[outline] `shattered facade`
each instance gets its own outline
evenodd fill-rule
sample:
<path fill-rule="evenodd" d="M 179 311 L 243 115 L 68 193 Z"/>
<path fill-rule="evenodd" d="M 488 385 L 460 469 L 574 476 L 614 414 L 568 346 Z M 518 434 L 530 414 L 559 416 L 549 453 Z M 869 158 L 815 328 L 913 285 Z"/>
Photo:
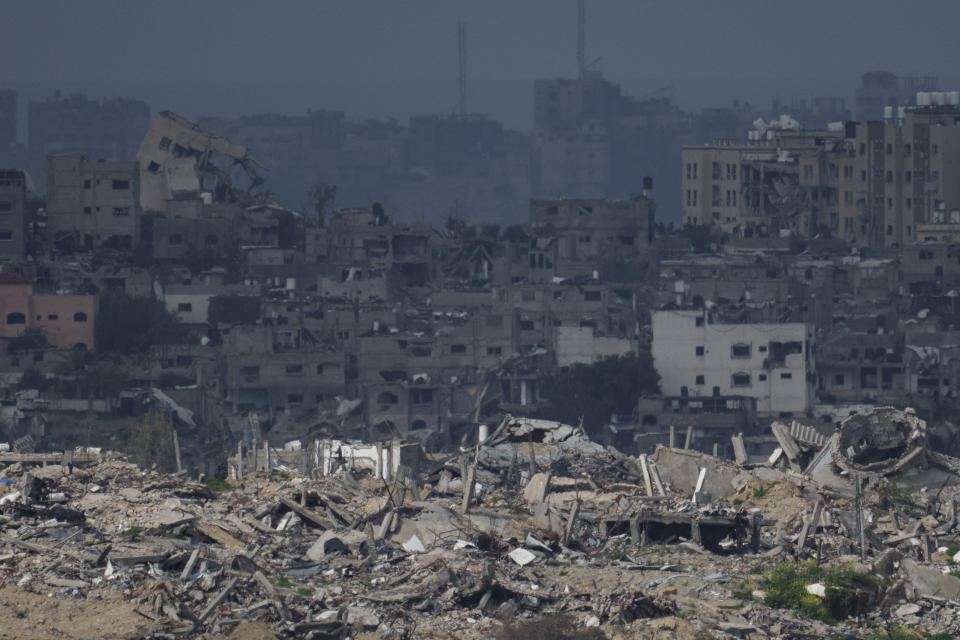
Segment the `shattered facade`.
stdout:
<path fill-rule="evenodd" d="M 786 116 L 770 123 L 758 120 L 747 144 L 718 141 L 710 146 L 684 147 L 682 197 L 685 224 L 712 225 L 725 232 L 743 236 L 793 234 L 803 237 L 837 237 L 857 246 L 875 248 L 898 247 L 917 239 L 918 225 L 950 224 L 954 210 L 960 210 L 954 181 L 944 178 L 951 175 L 960 153 L 957 124 L 960 107 L 955 92 L 937 93 L 919 92 L 918 105 L 889 112 L 882 121 L 837 123 L 826 131 L 802 131 L 798 122 Z"/>
<path fill-rule="evenodd" d="M 143 139 L 136 156 L 140 166 L 140 200 L 143 211 L 164 212 L 169 200 L 200 198 L 207 192 L 216 201 L 234 201 L 237 196 L 235 190 L 246 190 L 260 182 L 253 161 L 248 155 L 245 148 L 228 140 L 204 131 L 192 123 L 172 112 L 164 111 L 157 115 Z"/>

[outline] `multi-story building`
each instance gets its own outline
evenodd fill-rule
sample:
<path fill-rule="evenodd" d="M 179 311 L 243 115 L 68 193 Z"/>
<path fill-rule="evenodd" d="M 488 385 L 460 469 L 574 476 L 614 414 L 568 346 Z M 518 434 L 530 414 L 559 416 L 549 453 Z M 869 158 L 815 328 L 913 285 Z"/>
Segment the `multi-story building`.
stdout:
<path fill-rule="evenodd" d="M 81 345 L 92 352 L 94 344 L 97 296 L 89 295 L 42 295 L 33 293 L 32 280 L 14 273 L 5 271 L 0 274 L 0 338 L 13 339 L 29 330 L 41 330 L 50 344 L 59 347 L 73 347 Z"/>
<path fill-rule="evenodd" d="M 91 161 L 79 154 L 51 155 L 47 160 L 47 195 L 48 239 L 58 251 L 94 250 L 104 246 L 112 249 L 129 250 L 139 243 L 140 235 L 140 171 L 136 161 L 114 162 Z"/>
<path fill-rule="evenodd" d="M 834 236 L 860 246 L 879 248 L 899 246 L 916 240 L 919 226 L 960 220 L 960 199 L 960 183 L 950 177 L 960 174 L 960 92 L 918 93 L 918 106 L 888 111 L 886 120 L 847 124 L 827 131 L 802 131 L 792 122 L 789 127 L 754 131 L 748 144 L 717 144 L 683 148 L 681 199 L 685 224 L 709 224 L 736 235 L 771 235 L 788 232 L 807 237 Z"/>
<path fill-rule="evenodd" d="M 105 100 L 92 100 L 81 93 L 67 97 L 57 94 L 42 101 L 30 101 L 28 108 L 28 125 L 30 168 L 38 183 L 42 183 L 46 156 L 54 154 L 78 153 L 97 161 L 128 161 L 135 158 L 141 142 L 149 127 L 150 109 L 148 104 L 142 101 L 124 98 L 116 98 Z"/>
<path fill-rule="evenodd" d="M 0 154 L 7 152 L 14 144 L 17 140 L 17 96 L 15 91 L 8 89 L 0 89 Z"/>
<path fill-rule="evenodd" d="M 812 327 L 804 323 L 762 324 L 719 324 L 706 310 L 663 310 L 652 313 L 652 352 L 663 396 L 712 397 L 742 396 L 756 399 L 756 414 L 764 416 L 787 414 L 802 415 L 811 408 L 814 388 L 811 382 L 814 367 Z"/>
<path fill-rule="evenodd" d="M 778 234 L 787 230 L 809 237 L 825 231 L 838 232 L 842 229 L 837 194 L 841 171 L 840 163 L 847 153 L 842 131 L 803 131 L 791 118 L 783 118 L 771 127 L 752 130 L 748 144 L 719 141 L 711 145 L 683 147 L 681 198 L 684 224 L 712 225 L 724 231 L 745 236 Z"/>
<path fill-rule="evenodd" d="M 855 104 L 855 117 L 857 121 L 864 122 L 883 118 L 884 110 L 912 105 L 917 91 L 936 91 L 939 87 L 939 78 L 932 76 L 913 76 L 899 77 L 888 71 L 873 71 L 862 74 L 860 87 L 856 89 Z"/>
<path fill-rule="evenodd" d="M 605 79 L 599 71 L 587 70 L 577 79 L 536 80 L 534 87 L 534 162 L 533 195 L 540 198 L 627 198 L 640 191 L 642 176 L 652 176 L 663 189 L 672 190 L 678 185 L 677 175 L 665 168 L 675 166 L 680 145 L 693 141 L 694 118 L 681 110 L 665 96 L 649 96 L 638 99 L 623 94 L 619 86 Z M 670 202 L 668 212 L 674 208 Z"/>
<path fill-rule="evenodd" d="M 655 206 L 649 195 L 638 196 L 627 200 L 568 199 L 531 201 L 530 217 L 532 238 L 529 257 L 531 280 L 542 282 L 555 278 L 596 277 L 595 271 L 603 271 L 604 279 L 641 280 L 648 274 L 652 261 L 652 246 Z M 645 187 L 650 188 L 649 178 L 645 178 Z M 631 277 L 626 274 L 624 267 L 629 267 Z"/>
<path fill-rule="evenodd" d="M 26 176 L 22 171 L 14 170 L 0 170 L 0 261 L 18 261 L 24 259 L 26 252 L 26 236 L 27 232 L 26 213 Z"/>
<path fill-rule="evenodd" d="M 859 235 L 867 245 L 879 248 L 897 246 L 917 240 L 917 225 L 950 222 L 953 211 L 960 211 L 960 184 L 953 178 L 960 174 L 960 92 L 918 93 L 918 106 L 890 112 L 884 121 L 857 123 L 853 132 L 855 196 Z"/>

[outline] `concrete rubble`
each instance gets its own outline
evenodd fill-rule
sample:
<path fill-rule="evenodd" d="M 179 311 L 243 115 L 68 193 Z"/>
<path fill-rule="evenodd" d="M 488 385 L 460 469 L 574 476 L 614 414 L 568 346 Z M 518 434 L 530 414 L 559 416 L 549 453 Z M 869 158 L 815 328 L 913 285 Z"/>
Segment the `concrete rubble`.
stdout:
<path fill-rule="evenodd" d="M 579 427 L 508 416 L 481 443 L 452 454 L 423 454 L 420 467 L 396 474 L 386 465 L 353 464 L 321 465 L 304 474 L 293 467 L 207 482 L 142 469 L 107 451 L 64 454 L 0 455 L 0 611 L 5 637 L 97 637 L 452 638 L 494 638 L 515 621 L 562 614 L 583 628 L 596 627 L 609 638 L 711 637 L 768 638 L 831 637 L 862 638 L 893 623 L 929 633 L 960 633 L 960 538 L 958 461 L 927 450 L 925 424 L 911 412 L 884 407 L 846 419 L 834 435 L 819 441 L 795 429 L 772 429 L 789 454 L 759 463 L 739 463 L 688 450 L 660 446 L 653 456 L 632 457 L 591 442 Z M 862 578 L 842 619 L 814 619 L 800 611 L 775 606 L 764 575 L 795 562 L 797 567 L 840 567 Z M 827 603 L 836 591 L 827 578 L 800 585 L 807 602 Z M 89 617 L 116 620 L 116 624 L 91 631 Z"/>

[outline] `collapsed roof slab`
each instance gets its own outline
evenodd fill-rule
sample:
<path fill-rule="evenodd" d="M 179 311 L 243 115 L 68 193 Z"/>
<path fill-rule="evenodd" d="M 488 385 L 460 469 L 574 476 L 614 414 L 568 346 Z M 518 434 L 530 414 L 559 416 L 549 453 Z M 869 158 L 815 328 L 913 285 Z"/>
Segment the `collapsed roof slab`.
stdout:
<path fill-rule="evenodd" d="M 926 422 L 918 418 L 912 409 L 900 410 L 893 407 L 878 407 L 869 413 L 852 415 L 840 424 L 838 437 L 833 438 L 830 443 L 834 463 L 843 470 L 878 473 L 888 475 L 916 466 L 927 466 L 927 452 Z"/>

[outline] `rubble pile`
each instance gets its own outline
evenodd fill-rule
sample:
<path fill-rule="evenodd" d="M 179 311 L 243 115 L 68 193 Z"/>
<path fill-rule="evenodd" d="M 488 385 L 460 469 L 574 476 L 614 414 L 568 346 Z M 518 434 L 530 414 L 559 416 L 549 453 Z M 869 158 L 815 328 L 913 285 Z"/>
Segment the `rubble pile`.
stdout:
<path fill-rule="evenodd" d="M 868 638 L 872 632 L 903 626 L 917 637 L 960 632 L 960 576 L 960 545 L 956 461 L 926 449 L 925 424 L 909 411 L 883 408 L 847 419 L 833 437 L 819 439 L 775 422 L 772 428 L 781 452 L 760 463 L 735 462 L 684 449 L 661 447 L 652 455 L 633 458 L 591 442 L 578 427 L 509 416 L 481 442 L 454 455 L 425 456 L 419 468 L 393 474 L 352 463 L 350 458 L 331 454 L 330 463 L 305 475 L 288 466 L 205 482 L 141 469 L 111 454 L 71 458 L 42 466 L 23 456 L 0 471 L 0 620 L 7 638 L 78 637 L 494 638 L 510 623 L 562 615 L 575 626 L 597 629 L 609 638 L 724 637 L 757 638 L 841 637 Z"/>

